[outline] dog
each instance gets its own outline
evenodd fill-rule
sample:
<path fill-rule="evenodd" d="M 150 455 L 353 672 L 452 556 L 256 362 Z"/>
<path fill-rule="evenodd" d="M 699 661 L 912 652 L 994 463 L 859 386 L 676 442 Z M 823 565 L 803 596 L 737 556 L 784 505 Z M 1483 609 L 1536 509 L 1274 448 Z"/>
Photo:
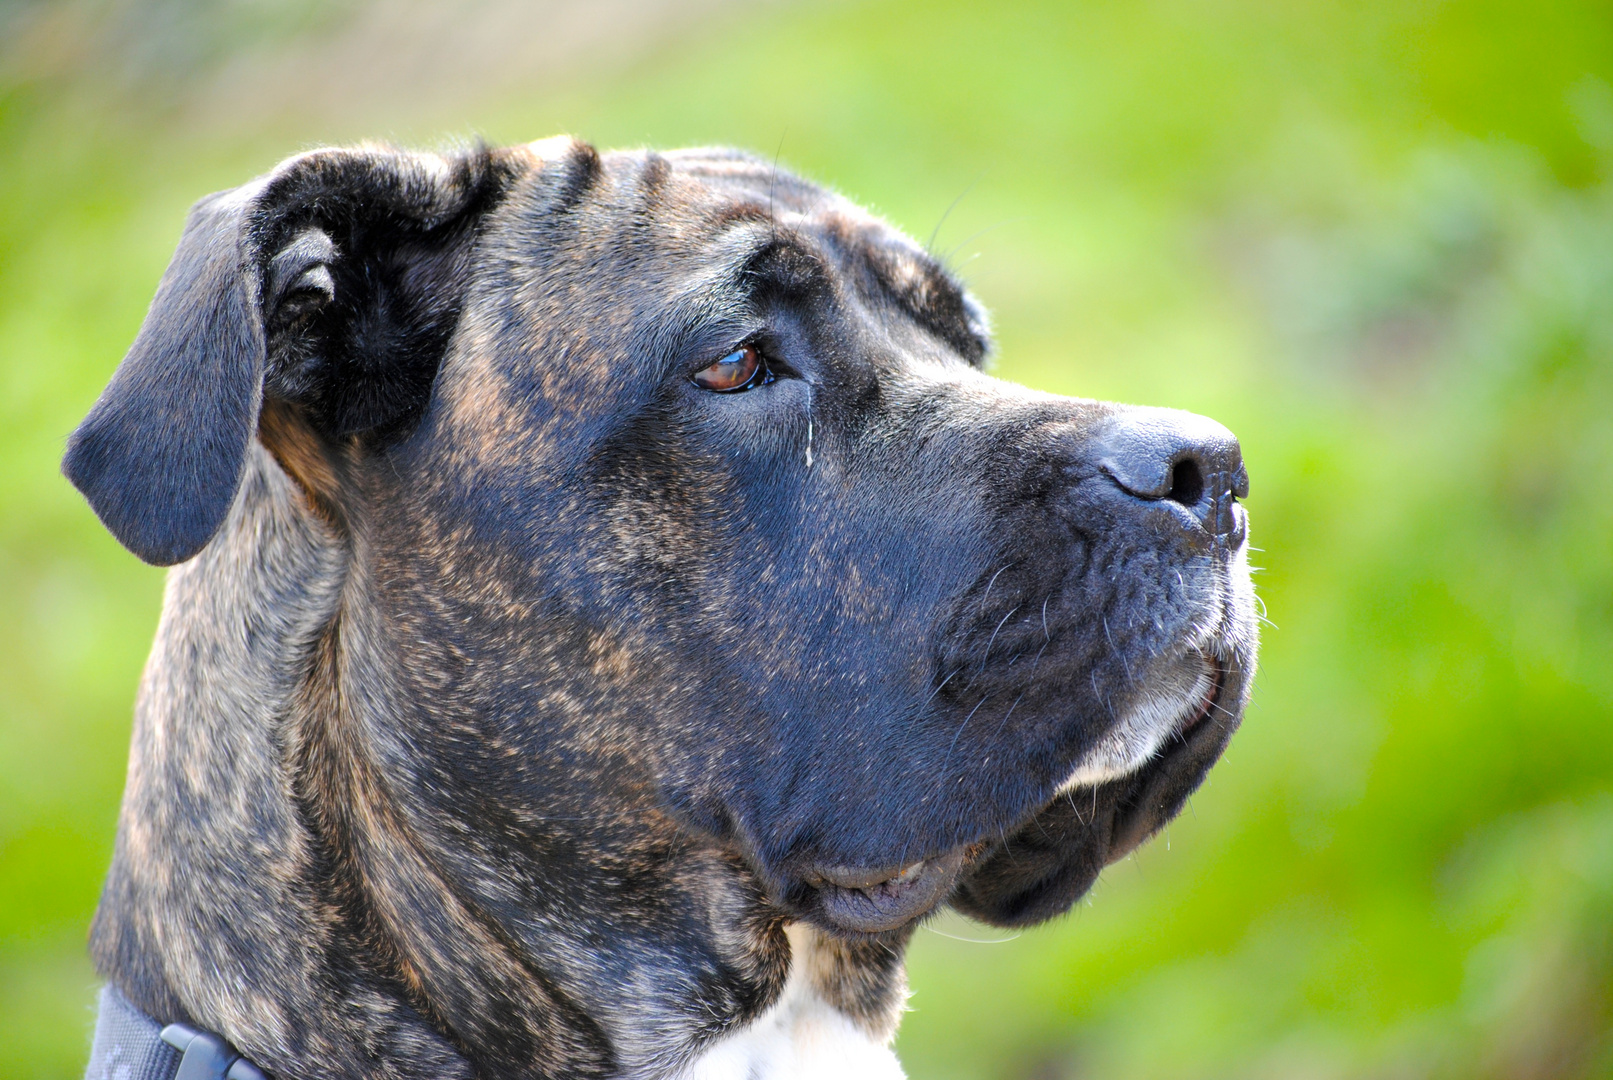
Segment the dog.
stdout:
<path fill-rule="evenodd" d="M 1257 654 L 1240 447 L 1225 427 L 1193 414 L 1052 396 L 991 378 L 986 312 L 925 249 L 844 198 L 739 151 L 611 152 L 563 139 L 426 154 L 372 146 L 304 152 L 254 182 L 198 202 L 131 350 L 68 445 L 63 469 L 111 532 L 143 561 L 174 566 L 140 692 L 115 853 L 90 938 L 98 971 L 143 1014 L 216 1032 L 271 1078 L 889 1078 L 903 1075 L 890 1047 L 906 995 L 901 955 L 917 922 L 944 905 L 996 926 L 1025 926 L 1065 912 L 1101 872 L 1171 819 L 1219 756 L 1244 712 Z"/>

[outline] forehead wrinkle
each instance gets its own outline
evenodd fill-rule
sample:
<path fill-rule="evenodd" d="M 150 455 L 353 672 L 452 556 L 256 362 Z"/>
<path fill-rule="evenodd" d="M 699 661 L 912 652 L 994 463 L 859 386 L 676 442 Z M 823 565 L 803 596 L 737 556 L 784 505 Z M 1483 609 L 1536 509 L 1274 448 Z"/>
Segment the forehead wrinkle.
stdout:
<path fill-rule="evenodd" d="M 698 338 L 727 337 L 736 342 L 754 329 L 757 321 L 757 294 L 771 285 L 784 284 L 760 264 L 783 248 L 804 258 L 826 278 L 829 273 L 820 256 L 794 229 L 775 234 L 770 226 L 749 218 L 746 225 L 719 230 L 713 245 L 720 250 L 714 266 L 695 275 L 658 311 L 647 341 L 651 354 L 661 362 L 661 374 Z"/>
<path fill-rule="evenodd" d="M 729 275 L 742 286 L 745 277 L 754 275 L 759 265 L 770 253 L 788 251 L 810 260 L 827 271 L 822 254 L 814 240 L 792 222 L 803 220 L 801 215 L 790 213 L 775 215 L 754 204 L 726 207 L 712 218 L 717 227 L 713 229 L 712 244 L 721 250 L 720 273 Z"/>

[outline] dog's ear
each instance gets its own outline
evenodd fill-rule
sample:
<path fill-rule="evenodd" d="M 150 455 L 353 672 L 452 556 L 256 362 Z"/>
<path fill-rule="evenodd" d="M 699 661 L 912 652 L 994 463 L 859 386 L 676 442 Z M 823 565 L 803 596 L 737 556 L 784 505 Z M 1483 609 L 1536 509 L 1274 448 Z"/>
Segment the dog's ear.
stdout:
<path fill-rule="evenodd" d="M 478 226 L 530 160 L 518 152 L 478 148 L 449 158 L 372 149 L 316 151 L 290 160 L 265 179 L 197 202 L 135 342 L 88 416 L 70 438 L 62 469 L 117 539 L 146 562 L 168 566 L 194 556 L 217 532 L 231 506 L 265 399 L 288 402 L 323 439 L 383 438 L 407 425 L 422 410 L 462 304 Z"/>
<path fill-rule="evenodd" d="M 258 302 L 259 284 L 251 259 L 242 256 L 241 230 L 247 199 L 230 191 L 204 199 L 193 208 L 178 247 L 135 342 L 91 412 L 70 438 L 62 469 L 113 534 L 142 560 L 163 566 L 181 561 L 198 551 L 219 527 L 233 497 L 261 402 L 265 352 L 263 325 Z"/>

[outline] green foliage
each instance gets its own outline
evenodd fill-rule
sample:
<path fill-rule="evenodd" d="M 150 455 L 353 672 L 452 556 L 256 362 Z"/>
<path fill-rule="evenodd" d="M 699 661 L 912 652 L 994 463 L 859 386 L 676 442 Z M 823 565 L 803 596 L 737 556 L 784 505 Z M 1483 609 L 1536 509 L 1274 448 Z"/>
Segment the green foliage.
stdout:
<path fill-rule="evenodd" d="M 753 147 L 879 208 L 949 257 L 997 315 L 1001 375 L 1051 390 L 1190 408 L 1220 418 L 1242 436 L 1253 479 L 1251 509 L 1269 625 L 1255 705 L 1227 757 L 1181 821 L 1106 878 L 1070 918 L 1012 939 L 950 918 L 918 934 L 901 1052 L 914 1077 L 1613 1078 L 1613 501 L 1613 19 L 1605 4 L 1385 1 L 1353 5 L 1226 0 L 922 5 L 877 1 L 723 10 L 646 59 L 447 113 L 422 96 L 374 112 L 247 110 L 227 124 L 196 122 L 173 71 L 208 72 L 246 48 L 301 48 L 337 17 L 314 4 L 162 7 L 212 14 L 193 44 L 161 51 L 160 80 L 95 66 L 2 69 L 0 112 L 0 1076 L 72 1077 L 83 1068 L 93 982 L 81 945 L 113 831 L 134 688 L 160 600 L 161 576 L 120 551 L 55 471 L 62 444 L 131 338 L 190 201 L 314 141 L 476 129 L 512 141 L 569 129 L 607 145 L 731 142 Z"/>

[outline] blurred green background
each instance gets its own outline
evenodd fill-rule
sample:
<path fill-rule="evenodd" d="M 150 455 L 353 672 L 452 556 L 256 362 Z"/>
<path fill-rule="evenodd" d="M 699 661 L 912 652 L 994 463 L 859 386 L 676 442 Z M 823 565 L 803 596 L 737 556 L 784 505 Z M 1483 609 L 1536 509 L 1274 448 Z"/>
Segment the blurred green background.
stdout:
<path fill-rule="evenodd" d="M 918 934 L 900 1051 L 913 1077 L 922 1078 L 1613 1078 L 1613 6 L 1601 2 L 1196 0 L 1000 4 L 679 0 L 284 3 L 261 0 L 0 1 L 0 1077 L 78 1077 L 92 1020 L 85 931 L 110 851 L 136 680 L 156 621 L 162 576 L 119 549 L 56 471 L 62 445 L 132 338 L 191 201 L 312 144 L 372 137 L 427 145 L 468 133 L 514 142 L 569 130 L 606 146 L 732 143 L 757 149 L 876 208 L 943 254 L 996 313 L 1002 375 L 1050 390 L 1195 409 L 1238 432 L 1250 463 L 1258 583 L 1270 615 L 1255 703 L 1224 762 L 1166 835 L 1115 868 L 1067 920 L 1013 937 L 949 917 Z"/>

